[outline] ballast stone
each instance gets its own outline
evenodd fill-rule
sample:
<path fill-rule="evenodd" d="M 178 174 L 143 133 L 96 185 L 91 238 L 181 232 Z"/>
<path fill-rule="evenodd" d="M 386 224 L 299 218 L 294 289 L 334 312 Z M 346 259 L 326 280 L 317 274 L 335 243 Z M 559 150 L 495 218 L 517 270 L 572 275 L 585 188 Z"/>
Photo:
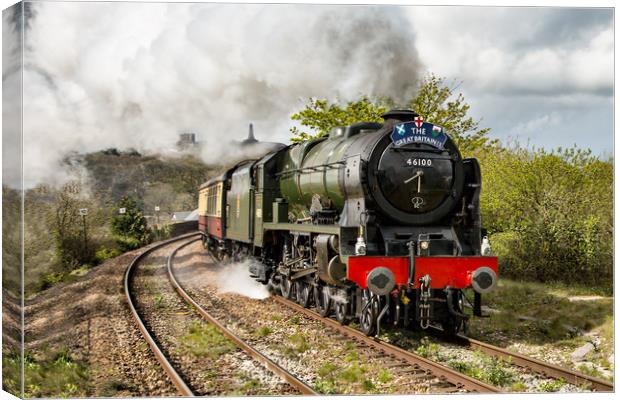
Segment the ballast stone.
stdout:
<path fill-rule="evenodd" d="M 586 355 L 590 352 L 595 349 L 595 347 L 591 342 L 587 342 L 582 346 L 574 351 L 571 355 L 572 360 L 576 362 L 576 361 L 580 361 L 585 359 Z"/>

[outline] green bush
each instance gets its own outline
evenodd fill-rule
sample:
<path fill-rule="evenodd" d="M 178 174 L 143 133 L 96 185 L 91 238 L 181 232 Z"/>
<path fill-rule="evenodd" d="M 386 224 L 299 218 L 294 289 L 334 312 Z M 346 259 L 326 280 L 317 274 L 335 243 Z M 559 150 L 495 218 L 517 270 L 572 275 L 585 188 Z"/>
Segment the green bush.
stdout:
<path fill-rule="evenodd" d="M 117 205 L 118 209 L 124 208 L 125 212 L 121 214 L 117 209 L 111 220 L 111 230 L 114 235 L 119 248 L 123 251 L 135 249 L 149 242 L 149 232 L 146 221 L 136 201 L 132 198 L 125 195 Z"/>
<path fill-rule="evenodd" d="M 62 281 L 64 277 L 64 273 L 60 272 L 53 272 L 48 274 L 47 274 L 43 277 L 38 286 L 39 286 L 38 290 L 45 290 L 49 288 L 55 284 Z"/>
<path fill-rule="evenodd" d="M 116 242 L 122 252 L 124 252 L 136 249 L 143 245 L 142 241 L 134 237 L 128 236 L 115 236 Z"/>
<path fill-rule="evenodd" d="M 95 252 L 95 262 L 98 264 L 108 259 L 116 257 L 122 253 L 117 249 L 115 248 L 108 248 L 104 247 Z"/>
<path fill-rule="evenodd" d="M 613 247 L 613 167 L 611 161 L 602 161 L 585 151 L 575 149 L 548 151 L 540 150 L 532 151 L 516 147 L 511 149 L 499 148 L 479 154 L 483 177 L 483 191 L 481 197 L 481 208 L 484 226 L 488 228 L 491 242 L 495 253 L 499 256 L 501 273 L 506 276 L 543 281 L 555 281 L 604 284 L 611 286 Z"/>
<path fill-rule="evenodd" d="M 164 225 L 158 226 L 153 226 L 150 231 L 150 240 L 153 241 L 159 241 L 167 239 L 171 237 L 172 229 L 172 225 L 168 224 Z"/>

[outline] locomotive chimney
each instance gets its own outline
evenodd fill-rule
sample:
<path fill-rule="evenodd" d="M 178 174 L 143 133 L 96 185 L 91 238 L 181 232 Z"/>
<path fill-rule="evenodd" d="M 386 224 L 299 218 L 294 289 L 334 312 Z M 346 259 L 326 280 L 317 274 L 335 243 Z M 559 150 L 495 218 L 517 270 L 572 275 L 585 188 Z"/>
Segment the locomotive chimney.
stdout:
<path fill-rule="evenodd" d="M 248 137 L 246 140 L 246 142 L 254 142 L 258 141 L 255 139 L 253 128 L 253 124 L 251 122 L 249 125 L 249 132 Z"/>
<path fill-rule="evenodd" d="M 406 109 L 393 109 L 383 114 L 382 113 L 382 117 L 386 123 L 396 123 L 401 122 L 412 121 L 415 117 L 420 116 L 415 111 Z"/>
<path fill-rule="evenodd" d="M 249 127 L 248 137 L 240 143 L 244 146 L 247 145 L 252 145 L 259 142 L 258 141 L 256 138 L 255 139 L 253 128 L 253 124 L 251 123 L 250 122 Z"/>

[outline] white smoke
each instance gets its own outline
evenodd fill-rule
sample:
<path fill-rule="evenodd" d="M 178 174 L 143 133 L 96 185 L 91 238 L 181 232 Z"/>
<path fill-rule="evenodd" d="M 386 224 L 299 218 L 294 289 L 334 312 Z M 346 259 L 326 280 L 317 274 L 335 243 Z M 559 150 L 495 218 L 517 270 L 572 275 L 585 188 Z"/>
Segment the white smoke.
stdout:
<path fill-rule="evenodd" d="M 245 261 L 243 262 L 230 264 L 221 266 L 218 273 L 217 282 L 218 292 L 223 293 L 237 293 L 253 299 L 265 299 L 271 295 L 265 286 L 249 276 L 249 271 L 250 261 Z"/>
<path fill-rule="evenodd" d="M 401 7 L 224 4 L 32 2 L 33 14 L 25 35 L 24 108 L 24 156 L 26 185 L 30 185 L 62 176 L 61 161 L 69 151 L 88 152 L 113 147 L 165 154 L 173 151 L 179 133 L 187 131 L 197 132 L 200 140 L 206 143 L 202 156 L 206 162 L 224 161 L 232 151 L 229 141 L 244 139 L 249 121 L 254 122 L 257 139 L 288 142 L 291 113 L 301 108 L 310 96 L 351 99 L 363 94 L 389 96 L 400 100 L 410 95 L 418 79 L 419 62 L 415 48 L 413 30 Z"/>
<path fill-rule="evenodd" d="M 17 188 L 21 186 L 21 105 L 22 101 L 21 94 L 21 31 L 19 27 L 20 15 L 18 6 L 14 6 L 3 11 L 2 18 L 2 73 L 3 77 L 2 94 L 3 103 L 2 108 L 2 145 L 2 172 L 3 184 Z"/>

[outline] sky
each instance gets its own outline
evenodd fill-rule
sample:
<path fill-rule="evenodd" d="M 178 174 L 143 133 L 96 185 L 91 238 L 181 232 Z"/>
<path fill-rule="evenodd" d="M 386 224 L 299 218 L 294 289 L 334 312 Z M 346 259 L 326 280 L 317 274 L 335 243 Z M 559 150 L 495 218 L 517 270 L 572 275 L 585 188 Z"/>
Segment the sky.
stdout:
<path fill-rule="evenodd" d="M 67 179 L 60 166 L 67 153 L 95 151 L 111 147 L 134 148 L 144 152 L 172 153 L 180 132 L 193 131 L 205 144 L 202 159 L 212 163 L 238 150 L 229 140 L 245 138 L 248 123 L 253 121 L 258 140 L 289 142 L 290 114 L 301 109 L 310 96 L 353 100 L 364 94 L 406 99 L 414 94 L 417 81 L 431 72 L 455 84 L 471 106 L 470 114 L 504 143 L 516 142 L 532 147 L 555 148 L 559 146 L 589 148 L 597 155 L 613 155 L 613 10 L 607 9 L 564 8 L 283 5 L 46 2 L 33 4 L 25 33 L 24 110 L 24 156 L 26 186 Z M 17 60 L 15 47 L 3 47 L 3 85 L 17 91 L 18 70 L 10 62 Z M 3 13 L 3 39 L 20 36 L 8 10 Z"/>
<path fill-rule="evenodd" d="M 461 83 L 459 89 L 471 105 L 471 115 L 483 119 L 482 125 L 491 128 L 491 135 L 505 142 L 516 141 L 522 144 L 550 149 L 575 145 L 581 148 L 590 148 L 597 155 L 613 155 L 613 124 L 614 76 L 613 53 L 614 47 L 613 10 L 601 9 L 470 7 L 412 7 L 408 13 L 417 36 L 416 45 L 422 62 L 429 71 Z"/>

